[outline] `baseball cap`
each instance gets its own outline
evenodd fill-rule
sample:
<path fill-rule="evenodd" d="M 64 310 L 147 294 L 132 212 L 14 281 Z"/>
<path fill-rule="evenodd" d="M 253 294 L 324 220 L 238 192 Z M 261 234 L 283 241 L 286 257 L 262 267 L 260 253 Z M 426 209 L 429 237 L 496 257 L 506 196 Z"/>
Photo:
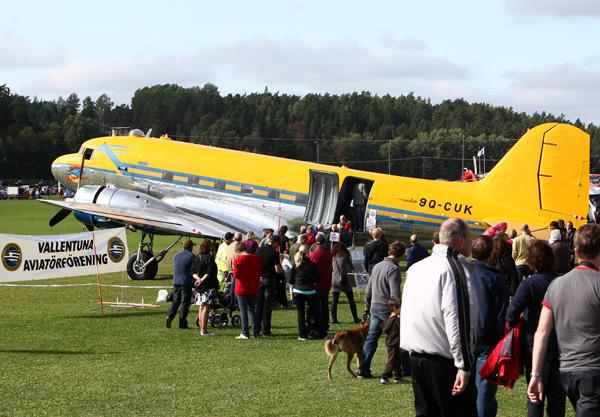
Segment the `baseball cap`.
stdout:
<path fill-rule="evenodd" d="M 324 236 L 320 235 L 316 238 L 315 242 L 319 245 L 322 245 L 326 243 L 326 238 Z"/>

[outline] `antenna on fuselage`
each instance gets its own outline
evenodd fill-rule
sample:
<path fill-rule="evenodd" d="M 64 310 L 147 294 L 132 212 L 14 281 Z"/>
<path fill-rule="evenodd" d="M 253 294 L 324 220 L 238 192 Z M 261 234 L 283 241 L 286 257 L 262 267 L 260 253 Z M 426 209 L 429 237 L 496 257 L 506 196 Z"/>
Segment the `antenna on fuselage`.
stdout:
<path fill-rule="evenodd" d="M 151 127 L 147 132 L 145 136 L 147 138 L 151 137 L 151 134 L 153 129 Z"/>

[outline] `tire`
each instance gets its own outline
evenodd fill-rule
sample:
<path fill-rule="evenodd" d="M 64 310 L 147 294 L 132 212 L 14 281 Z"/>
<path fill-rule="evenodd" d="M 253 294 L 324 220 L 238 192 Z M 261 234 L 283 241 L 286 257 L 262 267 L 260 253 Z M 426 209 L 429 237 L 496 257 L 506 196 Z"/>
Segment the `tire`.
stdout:
<path fill-rule="evenodd" d="M 242 327 L 241 326 L 241 317 L 238 315 L 233 315 L 231 319 L 232 326 L 236 328 Z"/>
<path fill-rule="evenodd" d="M 137 257 L 137 252 L 131 255 L 128 261 L 127 266 L 127 272 L 129 276 L 132 280 L 147 280 L 154 279 L 157 274 L 158 270 L 158 262 L 154 260 L 144 268 L 141 266 L 154 256 L 152 253 L 147 251 L 141 251 L 140 256 L 140 261 L 136 263 Z"/>

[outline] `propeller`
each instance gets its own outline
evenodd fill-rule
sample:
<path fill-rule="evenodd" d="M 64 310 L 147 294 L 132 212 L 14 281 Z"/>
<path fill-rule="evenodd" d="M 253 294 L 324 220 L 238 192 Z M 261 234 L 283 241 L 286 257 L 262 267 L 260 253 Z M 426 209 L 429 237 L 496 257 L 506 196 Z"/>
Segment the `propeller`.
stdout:
<path fill-rule="evenodd" d="M 49 220 L 49 226 L 52 227 L 59 223 L 67 217 L 71 212 L 71 210 L 65 209 L 64 208 L 60 210 Z"/>

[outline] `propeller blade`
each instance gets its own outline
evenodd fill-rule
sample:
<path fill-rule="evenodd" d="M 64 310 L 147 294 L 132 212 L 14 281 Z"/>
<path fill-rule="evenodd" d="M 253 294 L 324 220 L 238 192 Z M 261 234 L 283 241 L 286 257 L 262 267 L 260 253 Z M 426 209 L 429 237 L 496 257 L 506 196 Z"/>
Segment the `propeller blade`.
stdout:
<path fill-rule="evenodd" d="M 71 210 L 65 209 L 64 208 L 60 210 L 49 220 L 49 226 L 52 227 L 54 226 L 66 218 L 71 212 Z"/>

